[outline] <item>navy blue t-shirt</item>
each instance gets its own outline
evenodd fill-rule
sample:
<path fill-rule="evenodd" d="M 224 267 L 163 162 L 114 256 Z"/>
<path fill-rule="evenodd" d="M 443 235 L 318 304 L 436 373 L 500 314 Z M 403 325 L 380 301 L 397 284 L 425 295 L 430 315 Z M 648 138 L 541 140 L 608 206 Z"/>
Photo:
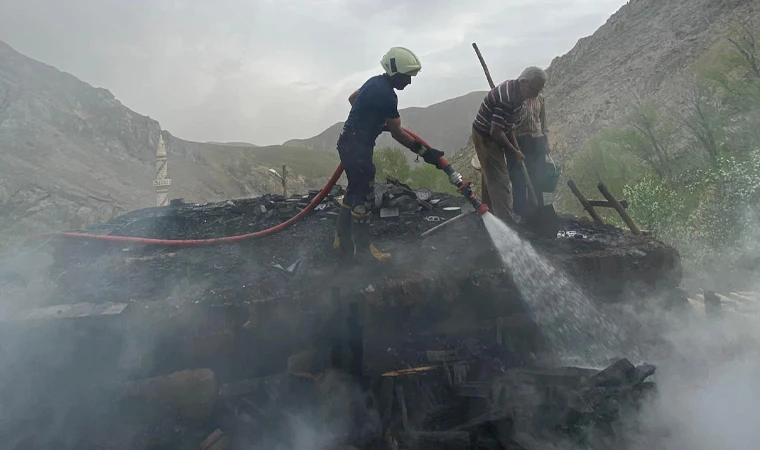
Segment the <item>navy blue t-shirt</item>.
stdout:
<path fill-rule="evenodd" d="M 386 119 L 400 117 L 397 107 L 398 99 L 389 77 L 385 73 L 373 77 L 366 81 L 360 88 L 343 128 L 343 132 L 353 132 L 360 142 L 374 147 L 376 139 L 382 132 Z"/>

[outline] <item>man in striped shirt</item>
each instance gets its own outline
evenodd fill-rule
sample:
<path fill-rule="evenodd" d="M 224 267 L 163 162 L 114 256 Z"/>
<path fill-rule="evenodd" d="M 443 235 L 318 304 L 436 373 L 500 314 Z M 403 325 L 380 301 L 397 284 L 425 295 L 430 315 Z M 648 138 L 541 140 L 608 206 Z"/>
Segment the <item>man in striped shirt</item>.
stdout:
<path fill-rule="evenodd" d="M 507 154 L 516 161 L 522 161 L 526 158 L 512 143 L 508 137 L 520 120 L 524 101 L 536 97 L 543 88 L 547 80 L 545 70 L 532 66 L 525 69 L 517 79 L 504 81 L 489 92 L 484 99 L 473 123 L 472 138 L 479 161 L 485 184 L 483 197 L 489 197 L 489 205 L 494 214 L 502 220 L 511 225 L 516 223 L 512 210 L 513 202 L 509 172 L 506 158 Z"/>
<path fill-rule="evenodd" d="M 548 147 L 544 97 L 540 93 L 537 97 L 524 100 L 519 122 L 515 129 L 515 133 L 519 148 L 525 157 L 524 161 L 527 171 L 534 186 L 538 204 L 543 205 L 543 194 L 536 184 L 538 179 L 543 176 L 546 166 L 546 157 L 549 151 Z M 507 161 L 512 182 L 514 212 L 521 216 L 528 213 L 531 207 L 527 183 L 517 165 L 515 159 L 507 154 Z"/>

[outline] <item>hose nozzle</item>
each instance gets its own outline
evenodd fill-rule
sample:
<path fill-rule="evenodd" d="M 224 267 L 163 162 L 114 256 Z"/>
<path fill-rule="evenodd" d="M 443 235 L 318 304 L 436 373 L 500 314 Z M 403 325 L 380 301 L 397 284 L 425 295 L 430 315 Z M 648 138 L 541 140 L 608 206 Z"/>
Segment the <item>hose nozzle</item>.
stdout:
<path fill-rule="evenodd" d="M 451 184 L 457 187 L 457 191 L 465 197 L 481 216 L 489 210 L 487 205 L 484 204 L 473 194 L 470 181 L 465 181 L 460 173 L 453 169 L 453 167 L 443 158 L 441 158 L 440 166 L 449 177 Z"/>
<path fill-rule="evenodd" d="M 457 189 L 470 203 L 474 207 L 480 217 L 481 216 L 490 210 L 487 205 L 482 203 L 474 194 L 471 187 L 471 182 L 467 181 L 460 184 Z"/>

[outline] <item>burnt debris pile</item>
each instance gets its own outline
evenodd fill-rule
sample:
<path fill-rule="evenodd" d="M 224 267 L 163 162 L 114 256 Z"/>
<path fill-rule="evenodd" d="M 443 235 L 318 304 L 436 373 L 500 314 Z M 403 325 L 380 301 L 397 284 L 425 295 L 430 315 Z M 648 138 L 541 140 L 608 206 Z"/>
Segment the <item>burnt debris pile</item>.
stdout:
<path fill-rule="evenodd" d="M 613 441 L 623 449 L 617 424 L 653 386 L 645 380 L 654 369 L 620 360 L 605 370 L 558 367 L 556 356 L 534 322 L 513 276 L 503 266 L 479 218 L 460 196 L 413 189 L 391 179 L 375 187 L 373 230 L 375 246 L 394 255 L 388 266 L 339 269 L 333 243 L 334 222 L 343 190 L 338 186 L 302 220 L 275 234 L 226 244 L 202 245 L 158 245 L 77 237 L 57 238 L 41 249 L 52 262 L 46 270 L 47 295 L 24 295 L 24 277 L 14 276 L 12 264 L 4 268 L 1 293 L 13 292 L 14 307 L 3 313 L 2 350 L 6 360 L 0 394 L 7 412 L 0 421 L 1 448 L 99 448 L 138 449 L 199 448 L 218 450 L 226 448 L 389 448 L 545 448 L 535 442 L 580 443 L 592 449 Z M 660 241 L 582 219 L 564 217 L 558 238 L 532 241 L 533 247 L 599 302 L 631 301 L 630 292 L 675 291 L 681 279 L 678 252 Z M 318 192 L 288 197 L 273 195 L 201 205 L 176 201 L 168 207 L 142 209 L 88 229 L 83 234 L 164 239 L 209 239 L 246 234 L 276 226 L 304 209 Z M 426 233 L 455 216 L 458 220 Z"/>
<path fill-rule="evenodd" d="M 302 448 L 307 444 L 319 448 L 414 449 L 508 449 L 577 448 L 594 449 L 627 448 L 635 436 L 636 421 L 642 407 L 655 392 L 655 384 L 647 379 L 656 371 L 651 365 L 634 366 L 626 359 L 619 359 L 603 370 L 566 367 L 554 368 L 504 367 L 487 375 L 476 366 L 485 362 L 476 357 L 467 360 L 440 362 L 417 368 L 391 372 L 372 380 L 356 380 L 336 371 L 329 371 L 314 377 L 306 378 L 285 374 L 235 382 L 219 388 L 217 434 L 223 430 L 230 448 Z M 492 356 L 486 364 L 493 365 Z"/>

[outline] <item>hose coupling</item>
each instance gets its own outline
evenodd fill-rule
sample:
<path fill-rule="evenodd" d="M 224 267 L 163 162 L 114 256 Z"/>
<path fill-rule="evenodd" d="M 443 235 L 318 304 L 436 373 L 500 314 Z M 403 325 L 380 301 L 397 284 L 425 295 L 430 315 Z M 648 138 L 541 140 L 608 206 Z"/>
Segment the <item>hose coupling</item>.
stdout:
<path fill-rule="evenodd" d="M 459 186 L 463 183 L 463 179 L 462 175 L 458 172 L 457 171 L 453 171 L 449 176 L 449 180 L 451 184 L 458 187 Z"/>

